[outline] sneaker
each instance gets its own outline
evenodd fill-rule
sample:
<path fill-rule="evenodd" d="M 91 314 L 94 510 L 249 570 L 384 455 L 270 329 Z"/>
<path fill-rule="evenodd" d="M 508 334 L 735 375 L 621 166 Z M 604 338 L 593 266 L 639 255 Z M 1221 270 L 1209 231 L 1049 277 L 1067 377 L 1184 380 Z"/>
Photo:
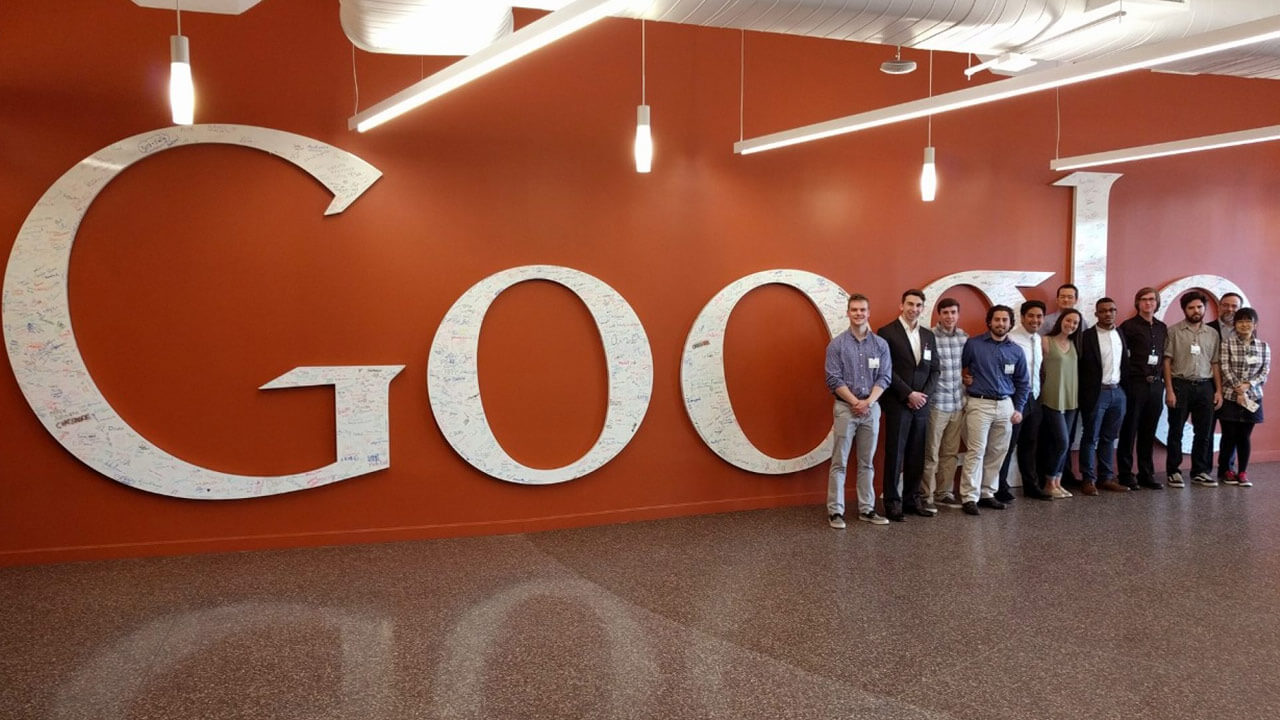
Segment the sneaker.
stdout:
<path fill-rule="evenodd" d="M 945 507 L 958 509 L 962 507 L 962 503 L 951 493 L 946 493 L 937 500 L 937 505 L 943 506 Z"/>
<path fill-rule="evenodd" d="M 838 529 L 842 529 L 846 528 L 846 523 L 842 515 L 837 513 L 829 515 L 829 525 L 833 528 Z"/>
<path fill-rule="evenodd" d="M 1252 482 L 1248 479 L 1247 472 L 1238 472 L 1237 479 L 1237 485 L 1240 487 L 1251 487 L 1253 486 Z"/>
<path fill-rule="evenodd" d="M 978 507 L 1001 510 L 1006 508 L 1008 506 L 1003 502 L 993 497 L 989 498 L 981 498 L 977 503 Z"/>
<path fill-rule="evenodd" d="M 980 513 L 975 502 L 971 501 L 967 501 L 962 504 L 963 512 L 966 514 L 975 516 L 980 515 Z"/>
<path fill-rule="evenodd" d="M 931 515 L 936 515 L 938 511 L 938 506 L 933 502 L 928 500 L 924 500 L 920 507 Z"/>
<path fill-rule="evenodd" d="M 1227 485 L 1238 485 L 1239 483 L 1238 476 L 1236 472 L 1228 470 L 1227 472 L 1219 476 L 1220 482 Z"/>
<path fill-rule="evenodd" d="M 888 519 L 875 513 L 872 509 L 859 515 L 859 520 L 876 525 L 889 525 L 889 520 Z"/>
<path fill-rule="evenodd" d="M 1206 487 L 1218 487 L 1218 482 L 1212 476 L 1207 473 L 1199 473 L 1192 478 L 1193 485 L 1194 484 Z"/>
<path fill-rule="evenodd" d="M 1167 481 L 1168 486 L 1172 488 L 1184 488 L 1185 484 L 1180 472 L 1169 473 Z"/>

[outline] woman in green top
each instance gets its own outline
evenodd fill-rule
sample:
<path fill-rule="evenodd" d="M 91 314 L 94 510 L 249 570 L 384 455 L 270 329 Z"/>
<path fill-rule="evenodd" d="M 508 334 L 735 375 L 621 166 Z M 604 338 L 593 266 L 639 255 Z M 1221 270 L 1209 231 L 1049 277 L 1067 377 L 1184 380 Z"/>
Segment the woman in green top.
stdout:
<path fill-rule="evenodd" d="M 1061 480 L 1071 442 L 1067 431 L 1078 411 L 1078 374 L 1079 338 L 1082 319 L 1080 312 L 1074 309 L 1066 309 L 1059 315 L 1053 328 L 1042 340 L 1044 381 L 1042 385 L 1041 398 L 1044 425 L 1047 429 L 1049 463 L 1044 492 L 1054 498 L 1068 498 L 1073 496 L 1061 487 Z"/>

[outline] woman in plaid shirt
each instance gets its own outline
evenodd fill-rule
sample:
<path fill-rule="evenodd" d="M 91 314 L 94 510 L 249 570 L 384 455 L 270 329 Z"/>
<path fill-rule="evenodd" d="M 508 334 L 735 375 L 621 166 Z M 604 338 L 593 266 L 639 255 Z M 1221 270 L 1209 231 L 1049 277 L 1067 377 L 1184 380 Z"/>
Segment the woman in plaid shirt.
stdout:
<path fill-rule="evenodd" d="M 1220 413 L 1222 436 L 1219 455 L 1220 459 L 1219 475 L 1223 483 L 1245 487 L 1252 486 L 1246 472 L 1251 446 L 1250 436 L 1254 425 L 1263 421 L 1262 396 L 1269 369 L 1269 345 L 1256 337 L 1255 328 L 1258 319 L 1256 311 L 1251 308 L 1242 308 L 1234 316 L 1234 331 L 1220 346 L 1220 369 L 1222 374 L 1223 404 Z M 1222 459 L 1229 458 L 1233 449 L 1238 455 L 1238 473 L 1222 465 Z"/>

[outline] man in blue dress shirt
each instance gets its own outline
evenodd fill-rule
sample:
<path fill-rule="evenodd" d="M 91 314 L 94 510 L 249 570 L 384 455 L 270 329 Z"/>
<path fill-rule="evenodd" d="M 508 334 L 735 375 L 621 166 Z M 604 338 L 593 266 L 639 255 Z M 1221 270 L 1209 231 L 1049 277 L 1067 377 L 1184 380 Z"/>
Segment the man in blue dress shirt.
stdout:
<path fill-rule="evenodd" d="M 968 447 L 961 479 L 962 509 L 969 515 L 979 515 L 978 507 L 1004 509 L 1006 505 L 995 498 L 1000 467 L 1008 448 L 1013 425 L 1022 421 L 1022 411 L 1030 394 L 1030 381 L 1025 353 L 1007 337 L 1013 323 L 1013 311 L 1009 306 L 997 305 L 989 309 L 986 318 L 988 332 L 968 340 L 963 349 L 961 363 L 967 386 L 968 400 L 965 409 L 966 434 Z"/>
<path fill-rule="evenodd" d="M 869 300 L 862 294 L 852 294 L 846 306 L 851 329 L 831 339 L 826 351 L 825 367 L 827 388 L 834 394 L 834 444 L 828 482 L 827 509 L 830 527 L 844 529 L 845 498 L 844 493 L 847 465 L 852 446 L 856 440 L 858 465 L 856 482 L 859 520 L 885 526 L 889 520 L 875 512 L 874 475 L 873 460 L 878 439 L 880 418 L 879 396 L 890 386 L 892 367 L 888 344 L 869 329 Z"/>

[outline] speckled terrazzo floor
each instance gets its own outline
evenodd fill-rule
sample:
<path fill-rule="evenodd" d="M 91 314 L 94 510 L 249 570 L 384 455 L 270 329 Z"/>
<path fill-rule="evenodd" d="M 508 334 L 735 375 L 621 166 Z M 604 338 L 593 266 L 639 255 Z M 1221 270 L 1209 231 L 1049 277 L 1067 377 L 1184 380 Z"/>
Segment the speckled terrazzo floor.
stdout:
<path fill-rule="evenodd" d="M 1011 509 L 970 518 L 955 510 L 882 528 L 854 522 L 844 532 L 827 528 L 821 507 L 786 508 L 529 535 L 0 569 L 0 716 L 8 720 L 272 719 L 531 718 L 1159 718 L 1271 719 L 1280 713 L 1280 464 L 1252 468 L 1257 487 L 1149 491 L 1043 503 L 1019 499 Z"/>

